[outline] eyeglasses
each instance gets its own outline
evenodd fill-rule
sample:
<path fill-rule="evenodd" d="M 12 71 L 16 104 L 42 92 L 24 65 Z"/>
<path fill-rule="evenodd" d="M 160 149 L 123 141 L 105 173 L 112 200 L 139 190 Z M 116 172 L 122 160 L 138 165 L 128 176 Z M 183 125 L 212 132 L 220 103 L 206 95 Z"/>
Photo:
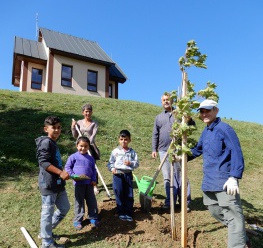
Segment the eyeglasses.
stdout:
<path fill-rule="evenodd" d="M 203 114 L 211 112 L 213 109 L 207 110 L 209 109 L 200 109 L 200 114 Z"/>

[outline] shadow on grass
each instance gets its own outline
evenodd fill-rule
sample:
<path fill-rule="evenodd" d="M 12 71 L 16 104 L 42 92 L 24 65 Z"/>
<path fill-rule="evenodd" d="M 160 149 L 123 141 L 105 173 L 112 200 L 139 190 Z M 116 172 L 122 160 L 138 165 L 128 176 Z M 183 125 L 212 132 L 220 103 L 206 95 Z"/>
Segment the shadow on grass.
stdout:
<path fill-rule="evenodd" d="M 258 208 L 254 207 L 254 205 L 250 203 L 243 199 L 242 200 L 242 204 L 245 214 L 245 219 L 248 224 L 255 224 L 261 226 L 263 225 L 263 209 Z"/>
<path fill-rule="evenodd" d="M 192 246 L 193 248 L 197 248 L 200 247 L 200 243 L 198 241 L 199 235 L 202 235 L 206 233 L 212 233 L 221 229 L 227 228 L 225 226 L 221 225 L 220 225 L 216 227 L 212 229 L 211 229 L 208 231 L 204 231 L 196 230 L 193 234 L 193 242 Z M 216 225 L 217 223 L 218 225 L 218 222 L 214 222 L 216 223 L 212 223 Z"/>
<path fill-rule="evenodd" d="M 207 209 L 205 205 L 203 203 L 203 198 L 201 197 L 197 198 L 195 198 L 191 200 L 191 202 L 189 206 L 190 206 L 191 210 L 200 211 L 206 211 Z M 155 199 L 162 200 L 166 199 L 165 198 L 165 196 L 160 194 L 154 194 Z"/>
<path fill-rule="evenodd" d="M 62 122 L 62 130 L 61 135 L 58 141 L 58 144 L 62 157 L 66 157 L 75 151 L 74 140 L 71 133 L 70 127 L 72 118 L 79 119 L 81 111 L 79 115 L 71 115 L 52 112 L 47 113 L 41 109 L 37 109 L 18 107 L 14 109 L 1 112 L 0 121 L 0 134 L 1 138 L 0 147 L 0 174 L 1 181 L 6 179 L 4 177 L 17 177 L 17 175 L 23 173 L 34 174 L 38 172 L 38 166 L 36 156 L 36 147 L 35 140 L 37 137 L 46 135 L 43 131 L 43 124 L 46 117 L 50 115 L 56 115 L 60 117 Z M 98 121 L 102 127 L 105 124 L 100 118 Z M 5 110 L 7 105 L 2 104 L 0 109 Z M 0 187 L 2 187 L 1 183 Z"/>

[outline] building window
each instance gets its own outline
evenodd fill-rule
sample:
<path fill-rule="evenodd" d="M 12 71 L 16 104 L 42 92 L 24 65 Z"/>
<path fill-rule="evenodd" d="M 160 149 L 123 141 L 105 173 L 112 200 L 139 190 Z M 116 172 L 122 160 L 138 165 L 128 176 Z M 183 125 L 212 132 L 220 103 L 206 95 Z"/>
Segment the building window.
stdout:
<path fill-rule="evenodd" d="M 32 68 L 32 73 L 31 84 L 31 88 L 34 89 L 41 90 L 42 84 L 42 70 L 40 69 Z"/>
<path fill-rule="evenodd" d="M 71 66 L 62 65 L 61 80 L 61 85 L 64 86 L 68 87 L 72 87 L 72 75 L 73 67 Z"/>
<path fill-rule="evenodd" d="M 95 71 L 92 71 L 88 70 L 88 74 L 87 79 L 88 80 L 87 85 L 87 89 L 88 91 L 92 91 L 97 92 L 97 74 L 99 74 Z"/>
<path fill-rule="evenodd" d="M 109 98 L 112 98 L 113 96 L 113 85 L 111 84 L 109 84 Z"/>

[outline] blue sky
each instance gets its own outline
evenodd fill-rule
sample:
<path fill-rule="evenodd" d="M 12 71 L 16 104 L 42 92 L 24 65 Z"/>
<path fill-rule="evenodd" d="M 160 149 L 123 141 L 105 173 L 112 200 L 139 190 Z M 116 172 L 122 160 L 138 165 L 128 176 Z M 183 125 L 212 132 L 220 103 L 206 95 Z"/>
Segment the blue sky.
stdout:
<path fill-rule="evenodd" d="M 220 98 L 219 102 L 220 116 L 236 120 L 252 122 L 263 124 L 263 118 L 261 109 L 263 105 L 261 72 L 263 64 L 263 15 L 263 0 L 246 1 L 232 0 L 190 0 L 186 1 L 168 0 L 159 1 L 139 0 L 128 1 L 122 0 L 98 0 L 94 1 L 82 0 L 68 1 L 54 0 L 37 1 L 29 0 L 25 1 L 11 0 L 1 6 L 0 25 L 0 88 L 18 91 L 18 87 L 13 87 L 11 80 L 14 40 L 14 36 L 36 40 L 36 16 L 38 12 L 38 26 L 98 42 L 104 50 L 122 69 L 128 77 L 127 82 L 119 87 L 119 99 L 150 103 L 160 106 L 160 97 L 164 91 L 177 90 L 181 83 L 181 73 L 179 69 L 178 58 L 183 55 L 188 40 L 195 40 L 201 52 L 208 55 L 206 62 L 208 69 L 190 69 L 187 74 L 191 82 L 195 83 L 195 91 L 205 88 L 207 81 L 215 82 L 217 86 L 217 92 Z"/>

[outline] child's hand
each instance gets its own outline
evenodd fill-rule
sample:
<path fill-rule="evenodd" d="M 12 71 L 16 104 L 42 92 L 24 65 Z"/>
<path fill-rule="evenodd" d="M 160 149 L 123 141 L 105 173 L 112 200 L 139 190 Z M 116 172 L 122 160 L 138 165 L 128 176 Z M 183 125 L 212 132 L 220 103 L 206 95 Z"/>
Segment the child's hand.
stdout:
<path fill-rule="evenodd" d="M 124 165 L 129 166 L 131 165 L 130 159 L 131 161 L 131 155 L 129 154 L 125 154 L 124 156 L 124 160 L 123 161 Z"/>
<path fill-rule="evenodd" d="M 96 182 L 92 181 L 91 184 L 92 186 L 96 186 L 98 184 Z"/>
<path fill-rule="evenodd" d="M 61 179 L 66 180 L 68 180 L 70 178 L 69 174 L 65 171 L 63 170 L 60 175 L 59 175 Z"/>
<path fill-rule="evenodd" d="M 94 193 L 95 195 L 99 194 L 99 190 L 98 190 L 97 186 L 94 186 Z"/>
<path fill-rule="evenodd" d="M 111 169 L 112 174 L 116 174 L 117 172 L 118 171 L 114 168 Z"/>
<path fill-rule="evenodd" d="M 127 160 L 125 160 L 124 163 L 124 165 L 129 166 L 131 165 L 131 162 Z"/>

